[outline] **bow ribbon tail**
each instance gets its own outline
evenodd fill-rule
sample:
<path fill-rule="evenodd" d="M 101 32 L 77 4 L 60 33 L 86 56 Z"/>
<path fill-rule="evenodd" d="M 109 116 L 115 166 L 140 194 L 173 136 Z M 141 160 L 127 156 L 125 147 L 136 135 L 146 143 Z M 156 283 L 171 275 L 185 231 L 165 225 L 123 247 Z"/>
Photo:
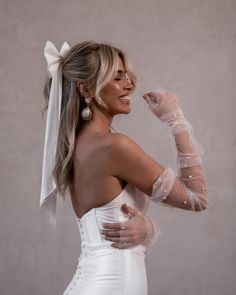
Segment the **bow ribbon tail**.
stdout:
<path fill-rule="evenodd" d="M 40 199 L 40 204 L 49 218 L 51 223 L 55 228 L 56 224 L 56 200 L 57 196 L 56 185 L 54 181 L 52 173 L 55 166 L 55 159 L 57 146 L 59 126 L 60 120 L 61 104 L 62 90 L 62 78 L 61 69 L 59 68 L 52 80 L 52 81 L 49 99 L 49 103 L 47 116 L 45 138 L 44 151 L 43 162 L 42 177 L 42 181 Z"/>

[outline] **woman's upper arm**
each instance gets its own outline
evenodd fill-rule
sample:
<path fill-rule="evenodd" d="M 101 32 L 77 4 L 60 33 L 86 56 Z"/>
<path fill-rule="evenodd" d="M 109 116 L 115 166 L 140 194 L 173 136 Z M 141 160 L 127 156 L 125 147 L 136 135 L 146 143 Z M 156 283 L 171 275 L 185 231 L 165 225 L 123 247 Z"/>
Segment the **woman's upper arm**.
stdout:
<path fill-rule="evenodd" d="M 110 170 L 111 175 L 125 180 L 133 185 L 146 194 L 150 196 L 151 195 L 153 183 L 157 180 L 164 170 L 164 168 L 161 164 L 157 162 L 144 152 L 142 148 L 126 135 L 117 133 L 111 135 L 111 141 L 109 150 Z"/>

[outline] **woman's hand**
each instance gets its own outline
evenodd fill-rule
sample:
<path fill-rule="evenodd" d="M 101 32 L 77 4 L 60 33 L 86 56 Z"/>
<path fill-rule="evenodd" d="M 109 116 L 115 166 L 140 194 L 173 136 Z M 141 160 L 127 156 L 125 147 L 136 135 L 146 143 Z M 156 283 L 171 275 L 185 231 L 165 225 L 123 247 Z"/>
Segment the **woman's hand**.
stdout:
<path fill-rule="evenodd" d="M 164 115 L 171 112 L 180 110 L 179 109 L 179 100 L 176 94 L 168 92 L 149 92 L 145 94 L 144 93 L 143 97 L 150 107 L 153 113 L 159 118 Z"/>
<path fill-rule="evenodd" d="M 104 230 L 101 230 L 101 233 L 104 234 L 106 240 L 115 242 L 110 245 L 116 248 L 124 249 L 138 245 L 143 244 L 147 241 L 152 238 L 153 234 L 153 229 L 152 222 L 140 211 L 125 204 L 121 208 L 123 212 L 127 214 L 131 219 L 125 222 L 111 223 L 103 223 Z M 122 229 L 123 225 L 125 229 Z"/>

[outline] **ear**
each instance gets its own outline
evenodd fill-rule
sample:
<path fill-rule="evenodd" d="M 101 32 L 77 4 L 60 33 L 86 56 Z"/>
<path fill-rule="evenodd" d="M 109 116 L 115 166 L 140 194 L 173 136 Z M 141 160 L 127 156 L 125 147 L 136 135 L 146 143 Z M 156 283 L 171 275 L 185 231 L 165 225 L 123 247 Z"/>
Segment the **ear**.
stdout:
<path fill-rule="evenodd" d="M 76 85 L 80 93 L 85 97 L 87 97 L 92 98 L 92 94 L 91 92 L 86 85 L 82 82 L 77 82 L 77 83 Z"/>

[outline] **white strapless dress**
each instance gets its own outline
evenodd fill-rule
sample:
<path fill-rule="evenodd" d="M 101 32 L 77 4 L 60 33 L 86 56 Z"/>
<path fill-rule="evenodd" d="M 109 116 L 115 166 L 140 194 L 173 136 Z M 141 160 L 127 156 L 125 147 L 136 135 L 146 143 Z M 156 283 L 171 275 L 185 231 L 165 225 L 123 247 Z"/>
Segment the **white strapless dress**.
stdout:
<path fill-rule="evenodd" d="M 149 197 L 127 182 L 125 187 L 119 195 L 109 202 L 102 206 L 93 208 L 86 213 L 80 218 L 76 217 L 81 237 L 81 254 L 78 259 L 77 268 L 73 278 L 62 295 L 147 295 L 147 282 L 145 262 L 145 253 L 146 247 L 142 244 L 126 249 L 120 249 L 110 246 L 113 242 L 104 239 L 100 231 L 104 222 L 110 223 L 115 222 L 121 222 L 129 220 L 127 215 L 121 211 L 121 206 L 125 203 L 130 206 L 136 208 L 146 214 L 149 204 Z"/>

